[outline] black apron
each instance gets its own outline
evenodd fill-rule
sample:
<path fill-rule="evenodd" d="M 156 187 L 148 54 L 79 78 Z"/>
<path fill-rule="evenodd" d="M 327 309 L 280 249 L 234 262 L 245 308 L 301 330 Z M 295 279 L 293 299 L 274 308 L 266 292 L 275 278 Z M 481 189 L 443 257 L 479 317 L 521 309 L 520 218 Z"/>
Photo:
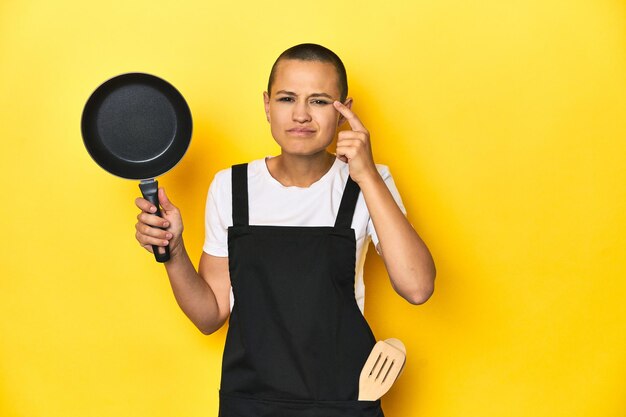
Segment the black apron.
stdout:
<path fill-rule="evenodd" d="M 249 225 L 248 210 L 247 164 L 232 167 L 233 225 L 228 231 L 229 271 L 235 301 L 230 317 L 224 353 L 220 394 L 219 417 L 384 417 L 379 401 L 357 401 L 359 373 L 376 341 L 356 302 L 354 290 L 356 239 L 351 223 L 360 188 L 349 177 L 341 202 L 335 225 L 326 227 L 272 226 Z"/>

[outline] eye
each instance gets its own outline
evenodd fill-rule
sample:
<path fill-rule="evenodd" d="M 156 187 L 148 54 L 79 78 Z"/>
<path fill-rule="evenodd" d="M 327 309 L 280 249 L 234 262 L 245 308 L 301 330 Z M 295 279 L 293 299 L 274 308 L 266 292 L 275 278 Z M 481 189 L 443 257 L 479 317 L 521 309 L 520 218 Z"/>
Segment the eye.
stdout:
<path fill-rule="evenodd" d="M 284 97 L 279 97 L 278 96 L 277 101 L 282 102 L 293 102 L 294 100 L 294 98 L 289 96 L 282 96 Z"/>
<path fill-rule="evenodd" d="M 320 106 L 331 104 L 328 101 L 319 99 L 314 99 L 316 100 L 312 100 L 311 103 L 317 105 L 322 105 Z"/>

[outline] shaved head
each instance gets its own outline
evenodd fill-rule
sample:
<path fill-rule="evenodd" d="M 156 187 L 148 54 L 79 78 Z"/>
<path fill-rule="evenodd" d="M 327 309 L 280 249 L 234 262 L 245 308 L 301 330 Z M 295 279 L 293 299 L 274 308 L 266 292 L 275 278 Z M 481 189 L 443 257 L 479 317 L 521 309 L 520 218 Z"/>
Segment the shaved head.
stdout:
<path fill-rule="evenodd" d="M 335 68 L 338 78 L 338 86 L 340 94 L 340 101 L 345 101 L 347 97 L 348 91 L 347 76 L 345 68 L 340 58 L 332 51 L 320 45 L 308 43 L 304 43 L 292 47 L 283 52 L 276 60 L 272 67 L 268 83 L 267 93 L 271 96 L 271 89 L 275 79 L 277 66 L 283 60 L 317 61 L 332 64 Z"/>

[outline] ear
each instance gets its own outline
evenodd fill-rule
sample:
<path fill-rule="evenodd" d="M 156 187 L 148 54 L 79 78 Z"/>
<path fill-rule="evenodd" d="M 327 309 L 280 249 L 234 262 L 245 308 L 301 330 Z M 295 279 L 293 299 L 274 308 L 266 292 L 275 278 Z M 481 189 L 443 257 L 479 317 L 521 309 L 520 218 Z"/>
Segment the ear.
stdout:
<path fill-rule="evenodd" d="M 353 103 L 353 99 L 350 97 L 348 97 L 343 103 L 350 111 Z M 343 125 L 346 121 L 346 119 L 340 112 L 339 116 L 338 121 L 337 123 L 338 127 Z"/>
<path fill-rule="evenodd" d="M 270 122 L 270 98 L 268 93 L 264 91 L 263 95 L 264 101 L 264 105 L 266 116 L 267 121 Z"/>

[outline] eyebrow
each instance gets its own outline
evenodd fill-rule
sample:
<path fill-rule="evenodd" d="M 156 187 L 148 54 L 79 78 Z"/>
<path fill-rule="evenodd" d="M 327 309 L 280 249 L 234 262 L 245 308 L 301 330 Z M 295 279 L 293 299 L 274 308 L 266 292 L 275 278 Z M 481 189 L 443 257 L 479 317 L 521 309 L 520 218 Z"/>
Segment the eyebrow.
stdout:
<path fill-rule="evenodd" d="M 308 96 L 311 97 L 324 97 L 333 100 L 337 100 L 330 95 L 325 93 L 314 93 Z M 290 96 L 296 96 L 298 95 L 294 92 L 289 91 L 285 90 L 280 90 L 276 92 L 277 96 L 279 94 L 284 94 Z"/>

